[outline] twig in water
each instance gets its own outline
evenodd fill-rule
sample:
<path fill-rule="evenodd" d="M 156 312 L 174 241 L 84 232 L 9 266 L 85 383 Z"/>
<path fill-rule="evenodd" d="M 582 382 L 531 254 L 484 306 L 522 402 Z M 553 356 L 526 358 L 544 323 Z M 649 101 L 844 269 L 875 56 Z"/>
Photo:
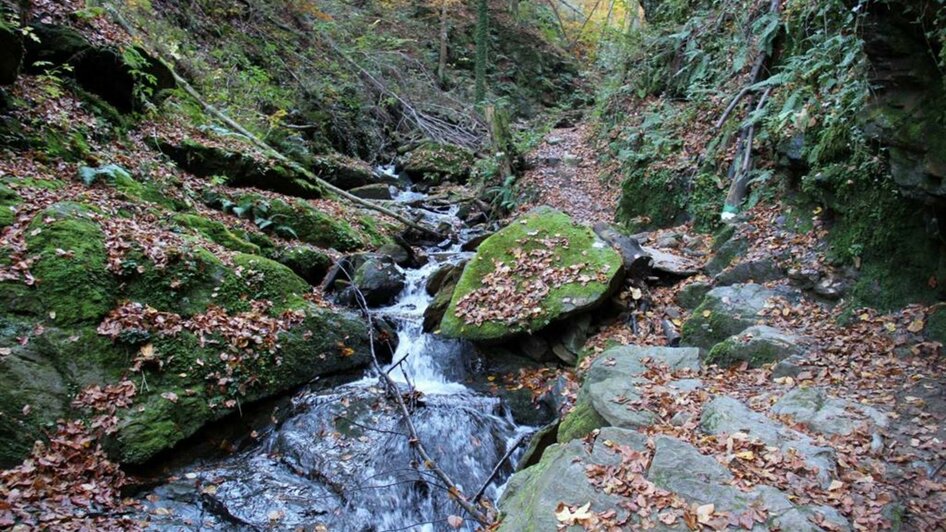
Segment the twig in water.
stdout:
<path fill-rule="evenodd" d="M 473 501 L 478 501 L 483 495 L 485 491 L 500 470 L 503 464 L 510 458 L 513 453 L 527 438 L 528 434 L 523 434 L 513 444 L 496 464 L 491 473 L 486 479 L 480 488 L 472 498 Z"/>

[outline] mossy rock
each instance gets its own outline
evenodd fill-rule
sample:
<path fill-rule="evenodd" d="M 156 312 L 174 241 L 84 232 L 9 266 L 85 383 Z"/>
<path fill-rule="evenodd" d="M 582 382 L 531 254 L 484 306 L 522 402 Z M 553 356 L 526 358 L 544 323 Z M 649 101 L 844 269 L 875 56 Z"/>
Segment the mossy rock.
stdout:
<path fill-rule="evenodd" d="M 239 281 L 230 267 L 210 252 L 196 244 L 190 247 L 174 250 L 169 255 L 167 264 L 163 268 L 159 268 L 140 252 L 132 252 L 127 255 L 123 264 L 130 274 L 125 280 L 125 289 L 122 297 L 147 305 L 164 312 L 173 312 L 187 317 L 204 312 L 211 305 L 225 306 L 225 302 L 218 292 L 222 285 L 236 286 Z M 245 303 L 240 302 L 241 308 L 246 308 Z"/>
<path fill-rule="evenodd" d="M 721 366 L 733 366 L 745 362 L 749 367 L 756 368 L 783 360 L 792 356 L 801 354 L 802 350 L 798 344 L 798 338 L 794 336 L 768 326 L 753 326 L 713 346 L 705 360 L 707 364 L 717 364 Z"/>
<path fill-rule="evenodd" d="M 373 171 L 370 165 L 362 161 L 338 154 L 313 156 L 312 169 L 316 175 L 337 187 L 346 190 L 373 184 L 375 180 Z"/>
<path fill-rule="evenodd" d="M 441 325 L 441 333 L 446 336 L 477 341 L 499 341 L 526 332 L 537 332 L 554 322 L 593 308 L 612 294 L 622 279 L 623 263 L 620 254 L 602 241 L 589 227 L 578 224 L 565 214 L 547 207 L 540 207 L 515 221 L 483 242 L 479 247 L 476 255 L 465 267 Z M 552 287 L 538 304 L 537 312 L 528 319 L 511 323 L 495 320 L 488 320 L 479 325 L 468 323 L 457 315 L 458 304 L 463 298 L 484 286 L 484 278 L 495 271 L 497 262 L 513 267 L 519 260 L 513 253 L 518 249 L 528 251 L 546 247 L 542 239 L 565 239 L 567 244 L 552 246 L 551 268 L 580 267 L 592 280 L 586 283 L 572 282 Z M 531 275 L 526 278 L 514 280 L 518 290 L 528 291 L 527 283 L 544 282 L 539 276 Z M 595 276 L 600 272 L 604 277 L 604 283 Z M 507 298 L 515 298 L 515 294 L 507 294 Z"/>
<path fill-rule="evenodd" d="M 300 200 L 294 201 L 290 204 L 277 199 L 270 204 L 271 218 L 275 220 L 280 224 L 290 227 L 301 241 L 323 248 L 333 248 L 339 251 L 351 251 L 363 247 L 363 242 L 358 233 L 348 222 L 337 219 L 312 207 L 305 202 Z"/>
<path fill-rule="evenodd" d="M 566 443 L 572 440 L 584 437 L 596 429 L 608 426 L 609 424 L 594 408 L 587 396 L 583 396 L 576 403 L 571 411 L 562 419 L 558 429 L 557 440 L 560 443 Z"/>
<path fill-rule="evenodd" d="M 30 254 L 37 257 L 31 270 L 36 279 L 36 297 L 55 324 L 97 323 L 114 305 L 118 286 L 107 268 L 107 254 L 105 246 L 105 236 L 97 223 L 88 217 L 88 208 L 72 203 L 60 203 L 44 210 L 35 217 L 29 228 L 27 243 Z"/>
<path fill-rule="evenodd" d="M 291 167 L 274 161 L 261 159 L 251 153 L 249 145 L 246 152 L 232 151 L 214 146 L 207 146 L 191 138 L 178 143 L 159 142 L 158 147 L 183 169 L 200 177 L 226 176 L 228 185 L 236 187 L 251 187 L 304 198 L 320 198 L 325 194 L 322 186 L 311 180 L 304 174 Z"/>
<path fill-rule="evenodd" d="M 411 179 L 420 180 L 433 184 L 438 184 L 446 180 L 464 184 L 469 177 L 473 166 L 474 158 L 472 152 L 461 147 L 447 144 L 428 143 L 412 151 L 404 158 L 403 167 L 405 172 Z"/>
<path fill-rule="evenodd" d="M 332 265 L 332 259 L 324 252 L 310 245 L 296 245 L 281 249 L 275 254 L 274 259 L 290 269 L 310 284 L 314 286 L 318 286 Z"/>
<path fill-rule="evenodd" d="M 778 295 L 796 296 L 792 293 L 783 294 L 756 284 L 746 284 L 715 288 L 708 292 L 702 304 L 694 310 L 691 316 L 684 325 L 682 331 L 682 344 L 707 350 L 730 337 L 738 334 L 755 324 L 760 318 L 760 314 L 770 299 Z"/>
<path fill-rule="evenodd" d="M 13 224 L 15 220 L 15 213 L 16 207 L 20 204 L 21 200 L 18 194 L 10 188 L 0 183 L 0 229 Z"/>
<path fill-rule="evenodd" d="M 302 297 L 312 289 L 306 282 L 287 267 L 273 260 L 258 256 L 239 253 L 232 258 L 238 270 L 235 275 L 227 276 L 219 289 L 221 306 L 231 311 L 240 311 L 249 310 L 251 301 L 270 300 L 274 306 L 272 311 L 276 313 L 302 307 L 304 303 Z"/>
<path fill-rule="evenodd" d="M 120 412 L 120 425 L 117 434 L 107 444 L 109 452 L 124 464 L 143 464 L 195 434 L 208 423 L 237 412 L 239 405 L 226 403 L 228 399 L 235 399 L 244 405 L 287 391 L 311 381 L 315 377 L 364 368 L 371 362 L 371 352 L 366 324 L 355 315 L 305 304 L 306 318 L 301 324 L 279 335 L 279 348 L 271 352 L 263 351 L 246 355 L 238 374 L 242 378 L 253 376 L 254 384 L 241 389 L 239 379 L 224 385 L 206 381 L 205 376 L 222 371 L 225 364 L 219 357 L 219 347 L 211 345 L 188 332 L 172 337 L 158 337 L 153 340 L 154 353 L 166 364 L 160 371 L 149 369 L 147 375 L 149 390 L 141 393 L 133 406 Z M 211 336 L 212 343 L 222 339 Z"/>
<path fill-rule="evenodd" d="M 211 241 L 237 252 L 260 255 L 261 251 L 259 246 L 249 242 L 234 233 L 223 223 L 194 214 L 179 214 L 173 217 L 173 221 L 182 227 L 192 230 Z"/>

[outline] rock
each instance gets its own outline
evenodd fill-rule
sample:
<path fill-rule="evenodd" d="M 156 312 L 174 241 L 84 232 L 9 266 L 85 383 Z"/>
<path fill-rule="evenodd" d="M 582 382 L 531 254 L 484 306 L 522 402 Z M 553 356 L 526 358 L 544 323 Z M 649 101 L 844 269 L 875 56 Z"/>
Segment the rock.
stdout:
<path fill-rule="evenodd" d="M 181 141 L 170 142 L 161 140 L 156 140 L 159 150 L 168 156 L 183 169 L 200 177 L 226 176 L 227 185 L 240 188 L 248 187 L 271 191 L 302 198 L 320 198 L 325 194 L 322 186 L 297 170 L 278 161 L 254 155 L 254 148 L 248 144 L 246 150 L 241 152 L 216 146 L 202 144 L 199 140 L 188 138 Z M 242 137 L 232 133 L 225 133 L 231 136 Z"/>
<path fill-rule="evenodd" d="M 438 330 L 452 298 L 457 283 L 463 270 L 462 264 L 457 265 L 448 265 L 443 267 L 434 274 L 435 277 L 439 277 L 438 282 L 434 283 L 437 287 L 434 299 L 425 310 L 424 315 L 423 328 L 424 332 L 430 333 Z M 433 287 L 432 281 L 434 281 L 433 276 L 428 282 L 427 288 L 428 294 Z"/>
<path fill-rule="evenodd" d="M 551 343 L 553 353 L 561 360 L 567 364 L 574 365 L 577 361 L 589 336 L 591 327 L 591 317 L 586 314 L 573 318 L 562 324 L 563 332 Z"/>
<path fill-rule="evenodd" d="M 362 265 L 357 268 L 353 277 L 353 284 L 362 294 L 366 304 L 370 307 L 389 305 L 403 289 L 405 285 L 405 276 L 389 257 L 374 256 L 366 260 Z"/>
<path fill-rule="evenodd" d="M 559 445 L 552 445 L 545 450 L 539 463 L 515 474 L 511 477 L 499 502 L 499 508 L 503 516 L 499 530 L 513 532 L 541 532 L 558 529 L 560 524 L 554 515 L 560 502 L 576 507 L 591 502 L 590 511 L 601 512 L 611 509 L 616 509 L 618 521 L 628 516 L 627 510 L 620 507 L 621 497 L 595 489 L 588 480 L 585 470 L 590 465 L 610 466 L 619 464 L 621 459 L 617 450 L 621 445 L 642 453 L 646 448 L 646 437 L 633 431 L 614 428 L 604 428 L 591 447 L 578 440 Z"/>
<path fill-rule="evenodd" d="M 624 346 L 609 349 L 599 355 L 591 364 L 585 374 L 583 383 L 573 410 L 564 417 L 560 425 L 558 434 L 559 442 L 566 442 L 572 439 L 583 437 L 594 429 L 611 425 L 636 428 L 650 425 L 655 419 L 651 412 L 627 408 L 625 404 L 639 398 L 635 386 L 647 382 L 640 376 L 647 371 L 647 364 L 667 365 L 671 371 L 686 370 L 698 371 L 700 366 L 698 349 L 634 346 Z M 667 392 L 680 394 L 687 392 L 686 383 L 681 385 L 677 383 L 668 384 Z"/>
<path fill-rule="evenodd" d="M 656 272 L 663 273 L 672 276 L 681 278 L 693 276 L 700 272 L 700 266 L 696 261 L 655 248 L 644 246 L 643 249 L 652 259 L 653 263 L 652 269 Z"/>
<path fill-rule="evenodd" d="M 404 171 L 412 180 L 424 182 L 435 185 L 448 181 L 464 184 L 469 177 L 474 160 L 473 154 L 464 148 L 452 145 L 428 143 L 410 152 L 402 161 Z"/>
<path fill-rule="evenodd" d="M 748 328 L 716 345 L 711 349 L 706 358 L 706 363 L 724 366 L 733 366 L 747 361 L 749 367 L 756 368 L 801 354 L 802 348 L 798 344 L 800 339 L 795 336 L 769 326 L 757 325 Z"/>
<path fill-rule="evenodd" d="M 755 260 L 743 261 L 729 267 L 718 274 L 714 277 L 714 281 L 717 286 L 726 286 L 736 284 L 741 284 L 750 282 L 763 283 L 780 279 L 784 277 L 784 273 L 773 258 L 769 258 Z"/>
<path fill-rule="evenodd" d="M 808 467 L 817 470 L 816 476 L 821 486 L 825 489 L 836 476 L 836 456 L 833 448 L 817 446 L 811 438 L 780 423 L 750 409 L 739 401 L 727 396 L 719 396 L 705 405 L 701 417 L 701 429 L 708 434 L 713 435 L 731 434 L 741 432 L 748 434 L 750 438 L 756 438 L 771 446 L 776 447 L 785 453 L 793 449 Z"/>
<path fill-rule="evenodd" d="M 562 161 L 565 166 L 574 168 L 579 166 L 583 159 L 580 157 L 570 153 L 565 153 L 562 157 Z"/>
<path fill-rule="evenodd" d="M 521 338 L 518 343 L 519 350 L 527 357 L 538 362 L 543 362 L 550 361 L 555 356 L 549 343 L 545 338 L 535 335 L 526 335 Z"/>
<path fill-rule="evenodd" d="M 804 369 L 805 361 L 803 357 L 798 355 L 793 355 L 776 363 L 772 371 L 772 377 L 775 378 L 789 377 L 796 378 Z"/>
<path fill-rule="evenodd" d="M 477 250 L 481 244 L 489 238 L 494 233 L 487 232 L 468 239 L 461 247 L 462 251 L 472 252 Z"/>
<path fill-rule="evenodd" d="M 563 142 L 563 138 L 559 136 L 550 136 L 548 137 L 547 137 L 545 142 L 550 146 L 555 146 L 560 144 Z"/>
<path fill-rule="evenodd" d="M 797 297 L 795 292 L 783 290 L 778 291 L 755 284 L 741 284 L 727 287 L 718 287 L 708 292 L 702 304 L 694 310 L 691 317 L 684 325 L 682 331 L 682 344 L 708 349 L 729 337 L 740 333 L 760 320 L 760 313 L 771 298 L 778 296 Z"/>
<path fill-rule="evenodd" d="M 98 96 L 121 112 L 128 112 L 138 109 L 142 103 L 139 98 L 141 83 L 148 83 L 153 98 L 176 86 L 172 72 L 165 64 L 149 55 L 142 47 L 130 46 L 122 50 L 106 46 L 94 46 L 77 31 L 69 27 L 37 23 L 30 26 L 35 39 L 25 39 L 27 65 L 46 64 L 58 65 L 67 64 L 72 67 L 72 74 L 82 88 Z"/>
<path fill-rule="evenodd" d="M 535 333 L 553 323 L 596 307 L 608 299 L 618 286 L 623 272 L 621 257 L 589 228 L 577 224 L 565 214 L 546 207 L 539 207 L 482 242 L 476 255 L 465 267 L 441 326 L 441 331 L 446 336 L 477 341 L 501 341 L 525 332 Z M 498 267 L 504 270 L 500 274 L 492 275 Z"/>
<path fill-rule="evenodd" d="M 234 251 L 258 255 L 262 254 L 260 246 L 252 243 L 232 232 L 228 226 L 220 222 L 194 214 L 182 213 L 173 216 L 173 221 L 181 227 L 182 231 L 194 233 Z"/>
<path fill-rule="evenodd" d="M 319 286 L 332 264 L 331 258 L 319 249 L 309 245 L 302 244 L 287 247 L 280 250 L 275 256 L 275 260 L 289 268 L 312 286 Z"/>
<path fill-rule="evenodd" d="M 383 184 L 374 184 L 366 185 L 350 189 L 348 192 L 357 197 L 370 200 L 392 200 L 393 196 L 390 185 L 381 183 Z"/>
<path fill-rule="evenodd" d="M 595 233 L 617 250 L 621 254 L 626 274 L 632 278 L 643 278 L 650 274 L 653 264 L 653 260 L 643 248 L 637 239 L 625 235 L 607 223 L 599 223 L 594 226 Z"/>
<path fill-rule="evenodd" d="M 14 83 L 19 74 L 23 60 L 25 51 L 21 35 L 13 27 L 9 26 L 4 22 L 0 22 L 0 85 L 9 85 Z"/>
<path fill-rule="evenodd" d="M 737 235 L 738 229 L 734 226 L 729 226 L 721 235 L 713 247 L 714 254 L 704 268 L 709 275 L 714 276 L 719 274 L 733 263 L 735 259 L 744 255 L 749 250 L 749 242 L 745 237 Z"/>
<path fill-rule="evenodd" d="M 382 179 L 375 175 L 370 165 L 363 161 L 335 153 L 316 155 L 311 162 L 311 170 L 322 179 L 343 190 L 350 190 L 373 185 L 379 185 L 378 180 L 382 180 L 381 186 L 386 186 Z"/>
<path fill-rule="evenodd" d="M 713 288 L 711 284 L 703 282 L 692 282 L 680 289 L 676 296 L 676 300 L 681 307 L 690 310 L 694 309 L 699 306 L 708 292 Z"/>
<path fill-rule="evenodd" d="M 812 430 L 829 436 L 838 435 L 849 435 L 860 425 L 865 425 L 886 428 L 889 424 L 888 417 L 876 409 L 853 401 L 830 397 L 825 389 L 820 387 L 796 387 L 781 398 L 771 408 L 772 414 L 789 416 L 794 421 L 806 425 Z"/>
<path fill-rule="evenodd" d="M 411 251 L 400 244 L 390 243 L 381 246 L 374 252 L 378 255 L 388 258 L 400 267 L 408 267 L 413 263 Z"/>

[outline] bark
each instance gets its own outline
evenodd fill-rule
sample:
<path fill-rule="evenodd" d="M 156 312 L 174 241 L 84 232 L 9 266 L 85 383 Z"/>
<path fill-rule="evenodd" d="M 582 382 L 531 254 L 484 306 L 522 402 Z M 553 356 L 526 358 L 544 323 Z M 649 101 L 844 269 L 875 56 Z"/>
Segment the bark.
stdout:
<path fill-rule="evenodd" d="M 488 52 L 489 30 L 489 21 L 488 0 L 477 0 L 477 15 L 475 41 L 476 50 L 475 63 L 475 100 L 477 104 L 481 103 L 486 100 L 487 86 L 487 74 Z"/>
<path fill-rule="evenodd" d="M 448 7 L 450 0 L 442 0 L 440 18 L 440 42 L 439 57 L 437 75 L 438 81 L 442 89 L 446 89 L 446 72 L 448 56 Z"/>

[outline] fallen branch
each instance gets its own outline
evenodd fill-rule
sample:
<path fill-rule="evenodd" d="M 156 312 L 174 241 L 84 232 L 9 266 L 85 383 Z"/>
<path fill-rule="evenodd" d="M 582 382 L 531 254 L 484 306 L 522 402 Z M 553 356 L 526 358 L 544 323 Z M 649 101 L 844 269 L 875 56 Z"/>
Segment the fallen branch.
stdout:
<path fill-rule="evenodd" d="M 520 445 L 526 440 L 528 434 L 522 434 L 509 448 L 502 458 L 495 465 L 491 473 L 482 484 L 481 486 L 472 499 L 474 501 L 478 501 L 483 495 L 485 491 L 506 462 Z"/>
<path fill-rule="evenodd" d="M 439 233 L 392 210 L 365 199 L 353 195 L 333 185 L 281 153 L 221 111 L 203 99 L 199 92 L 183 78 L 165 61 L 161 58 L 162 54 L 156 53 L 152 50 L 153 54 L 165 63 L 179 86 L 207 112 L 235 131 L 247 138 L 251 143 L 272 157 L 287 165 L 307 178 L 341 198 L 365 208 L 379 212 L 396 220 L 409 227 L 433 236 L 440 237 Z M 141 38 L 139 32 L 133 27 L 114 8 L 108 7 L 109 11 L 120 25 L 133 36 Z"/>
<path fill-rule="evenodd" d="M 740 206 L 746 195 L 751 175 L 750 173 L 751 159 L 756 125 L 753 121 L 748 127 L 746 138 L 743 148 L 742 159 L 732 180 L 723 209 L 723 218 L 730 217 L 738 212 Z M 758 103 L 753 114 L 760 112 L 764 107 L 771 92 L 770 86 L 763 94 Z"/>

